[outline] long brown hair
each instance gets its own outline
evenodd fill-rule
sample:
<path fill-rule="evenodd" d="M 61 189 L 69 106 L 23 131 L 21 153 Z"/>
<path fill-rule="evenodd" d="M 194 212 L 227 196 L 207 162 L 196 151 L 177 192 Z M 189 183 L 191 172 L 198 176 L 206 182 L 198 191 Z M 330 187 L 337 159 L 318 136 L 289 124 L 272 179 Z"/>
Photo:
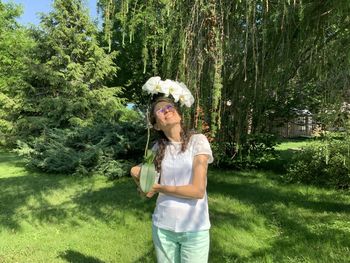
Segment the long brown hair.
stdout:
<path fill-rule="evenodd" d="M 152 103 L 150 113 L 150 121 L 152 125 L 155 125 L 156 121 L 155 108 L 158 103 L 162 102 L 166 102 L 174 106 L 174 107 L 177 112 L 181 117 L 181 124 L 180 122 L 181 128 L 180 136 L 181 138 L 181 152 L 182 152 L 186 151 L 188 143 L 191 137 L 194 133 L 193 131 L 190 131 L 184 126 L 182 113 L 180 108 L 171 98 L 165 97 L 159 97 Z M 165 149 L 169 140 L 166 136 L 163 131 L 159 130 L 155 130 L 157 133 L 158 137 L 156 141 L 158 145 L 158 147 L 154 162 L 156 170 L 159 172 L 161 171 L 161 164 L 164 157 L 165 151 Z"/>

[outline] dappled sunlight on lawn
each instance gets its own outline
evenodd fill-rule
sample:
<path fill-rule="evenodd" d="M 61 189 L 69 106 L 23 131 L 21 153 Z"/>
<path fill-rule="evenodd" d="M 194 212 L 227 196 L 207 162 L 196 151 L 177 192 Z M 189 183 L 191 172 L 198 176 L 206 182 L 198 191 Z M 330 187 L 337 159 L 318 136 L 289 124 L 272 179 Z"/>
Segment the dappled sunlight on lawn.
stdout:
<path fill-rule="evenodd" d="M 122 178 L 111 182 L 102 176 L 79 177 L 43 174 L 26 170 L 21 159 L 6 153 L 0 165 L 0 171 L 9 171 L 8 175 L 0 177 L 1 188 L 0 197 L 0 220 L 1 234 L 6 243 L 0 240 L 0 262 L 21 262 L 28 259 L 35 261 L 65 262 L 70 260 L 94 262 L 154 262 L 154 252 L 151 236 L 151 215 L 155 205 L 155 198 L 149 200 L 141 199 L 131 178 Z M 208 193 L 210 216 L 212 225 L 211 234 L 210 262 L 335 262 L 345 262 L 350 256 L 350 235 L 348 223 L 350 216 L 350 196 L 348 192 L 335 191 L 299 185 L 285 185 L 273 179 L 277 175 L 270 172 L 252 171 L 239 172 L 231 171 L 210 170 L 208 176 Z"/>
<path fill-rule="evenodd" d="M 3 158 L 4 162 L 0 163 L 0 170 L 10 171 L 4 176 L 0 177 L 1 190 L 0 195 L 0 232 L 6 241 L 4 245 L 0 239 L 0 262 L 9 262 L 13 259 L 18 262 L 32 258 L 33 262 L 40 259 L 44 261 L 50 257 L 50 262 L 60 262 L 71 259 L 87 259 L 93 262 L 107 262 L 119 258 L 130 262 L 138 258 L 145 262 L 153 259 L 153 249 L 150 235 L 151 217 L 155 199 L 149 200 L 141 199 L 131 178 L 123 178 L 111 182 L 104 176 L 77 177 L 62 175 L 45 174 L 26 170 L 21 159 L 7 153 Z M 137 251 L 129 250 L 129 242 L 134 243 Z M 105 255 L 100 257 L 94 257 L 92 253 Z"/>
<path fill-rule="evenodd" d="M 75 225 L 81 220 L 85 222 L 91 220 L 96 220 L 108 222 L 117 217 L 120 221 L 125 220 L 122 211 L 127 209 L 129 213 L 139 219 L 144 220 L 146 211 L 148 214 L 148 220 L 153 207 L 152 201 L 143 201 L 138 197 L 136 189 L 132 184 L 129 178 L 110 182 L 104 177 L 99 177 L 77 178 L 64 176 L 39 174 L 28 172 L 15 177 L 0 178 L 2 189 L 0 197 L 0 205 L 2 213 L 0 217 L 0 223 L 3 227 L 11 229 L 20 229 L 19 222 L 23 220 L 36 224 L 55 223 L 65 220 Z"/>
<path fill-rule="evenodd" d="M 213 256 L 213 262 L 262 262 L 270 260 L 274 262 L 298 262 L 297 257 L 292 255 L 306 255 L 312 263 L 317 261 L 320 256 L 324 257 L 325 262 L 331 262 L 332 257 L 347 258 L 350 254 L 346 247 L 350 247 L 350 232 L 345 223 L 350 217 L 350 199 L 348 194 L 334 191 L 328 191 L 310 187 L 287 185 L 281 185 L 268 179 L 269 175 L 261 176 L 261 172 L 236 172 L 228 171 L 224 172 L 212 171 L 209 175 L 208 190 L 212 224 Z M 332 225 L 335 219 L 341 221 L 336 230 Z M 333 256 L 328 252 L 333 250 Z M 308 252 L 308 248 L 313 249 Z"/>

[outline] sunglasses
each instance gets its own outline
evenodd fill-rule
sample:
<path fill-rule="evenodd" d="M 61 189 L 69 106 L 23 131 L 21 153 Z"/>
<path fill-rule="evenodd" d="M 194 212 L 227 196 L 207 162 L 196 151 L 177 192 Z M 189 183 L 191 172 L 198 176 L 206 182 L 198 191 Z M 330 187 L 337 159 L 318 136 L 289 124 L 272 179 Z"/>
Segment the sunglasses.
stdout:
<path fill-rule="evenodd" d="M 173 105 L 169 104 L 167 105 L 166 105 L 163 107 L 157 110 L 156 113 L 158 115 L 162 115 L 167 111 L 173 111 L 175 109 Z"/>

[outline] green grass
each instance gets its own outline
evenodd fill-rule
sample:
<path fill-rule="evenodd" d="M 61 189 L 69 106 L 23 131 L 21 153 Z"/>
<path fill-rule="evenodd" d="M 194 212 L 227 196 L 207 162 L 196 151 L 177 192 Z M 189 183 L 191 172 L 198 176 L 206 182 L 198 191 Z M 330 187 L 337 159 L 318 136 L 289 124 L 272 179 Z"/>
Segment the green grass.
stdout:
<path fill-rule="evenodd" d="M 274 175 L 261 172 L 215 172 L 211 171 L 208 189 L 210 196 L 210 202 L 211 220 L 213 225 L 212 232 L 213 241 L 211 262 L 349 262 L 350 254 L 350 196 L 346 193 L 323 190 L 315 188 L 292 185 L 280 185 L 272 179 Z"/>
<path fill-rule="evenodd" d="M 151 234 L 151 216 L 156 200 L 141 200 L 136 193 L 136 188 L 130 178 L 125 178 L 111 182 L 100 176 L 78 178 L 69 176 L 47 175 L 27 171 L 21 159 L 5 152 L 0 152 L 0 262 L 122 262 L 155 262 Z M 274 173 L 252 171 L 242 172 L 209 170 L 208 179 L 208 189 L 211 223 L 211 239 L 210 262 L 299 262 L 349 262 L 350 254 L 350 194 L 304 186 L 279 184 Z"/>
<path fill-rule="evenodd" d="M 281 143 L 277 145 L 276 150 L 280 151 L 289 150 L 301 149 L 302 148 L 311 145 L 311 144 L 316 142 L 320 140 L 318 140 L 313 138 L 301 138 L 297 139 L 290 139 L 281 141 Z"/>
<path fill-rule="evenodd" d="M 286 171 L 286 167 L 289 161 L 295 153 L 296 153 L 302 149 L 316 143 L 320 143 L 320 140 L 312 138 L 299 138 L 295 139 L 286 139 L 279 142 L 275 148 L 277 155 L 275 159 L 269 161 L 262 166 L 267 169 L 265 170 L 270 170 L 275 172 L 278 173 L 285 173 Z"/>
<path fill-rule="evenodd" d="M 153 252 L 150 234 L 150 222 L 154 201 L 143 201 L 137 196 L 136 188 L 128 177 L 114 182 L 106 181 L 105 177 L 76 178 L 68 176 L 56 176 L 27 172 L 19 158 L 5 153 L 0 153 L 0 184 L 1 188 L 0 197 L 0 237 L 0 262 L 148 262 L 152 262 Z"/>

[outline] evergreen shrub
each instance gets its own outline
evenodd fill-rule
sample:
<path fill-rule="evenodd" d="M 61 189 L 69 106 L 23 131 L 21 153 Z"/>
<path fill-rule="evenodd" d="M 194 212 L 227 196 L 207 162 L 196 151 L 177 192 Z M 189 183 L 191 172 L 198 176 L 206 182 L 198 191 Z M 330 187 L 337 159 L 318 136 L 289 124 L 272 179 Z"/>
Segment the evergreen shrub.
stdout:
<path fill-rule="evenodd" d="M 36 168 L 48 173 L 65 173 L 78 175 L 86 175 L 92 172 L 99 173 L 112 178 L 124 176 L 128 174 L 131 166 L 141 161 L 143 154 L 144 146 L 146 139 L 146 131 L 144 123 L 140 116 L 136 121 L 136 118 L 117 122 L 119 123 L 110 122 L 98 123 L 93 125 L 84 127 L 73 127 L 65 129 L 46 129 L 41 135 L 31 142 L 18 142 L 18 148 L 17 152 L 28 157 L 28 165 L 33 168 Z"/>

